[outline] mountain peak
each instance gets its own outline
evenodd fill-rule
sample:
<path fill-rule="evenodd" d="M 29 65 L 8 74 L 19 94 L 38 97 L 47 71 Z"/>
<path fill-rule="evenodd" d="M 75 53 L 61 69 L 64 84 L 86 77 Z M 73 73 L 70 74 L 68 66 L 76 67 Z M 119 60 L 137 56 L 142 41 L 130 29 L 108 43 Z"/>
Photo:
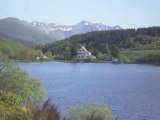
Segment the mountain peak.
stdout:
<path fill-rule="evenodd" d="M 1 20 L 6 21 L 16 22 L 18 22 L 21 21 L 17 18 L 12 17 L 8 17 Z"/>
<path fill-rule="evenodd" d="M 101 23 L 93 23 L 88 21 L 84 21 L 84 20 L 74 25 L 58 25 L 54 23 L 48 23 L 38 22 L 36 21 L 31 23 L 31 25 L 40 30 L 48 34 L 51 34 L 52 35 L 58 32 L 59 32 L 65 36 L 65 37 L 69 37 L 76 34 L 80 34 L 94 31 L 98 31 L 113 30 L 118 30 L 122 28 L 119 26 L 118 25 L 113 27 L 105 25 Z"/>
<path fill-rule="evenodd" d="M 86 21 L 82 20 L 84 21 L 79 22 L 82 23 L 90 23 L 92 22 Z"/>
<path fill-rule="evenodd" d="M 113 27 L 115 30 L 123 29 L 118 25 L 117 25 Z"/>
<path fill-rule="evenodd" d="M 88 21 L 82 21 L 78 23 L 77 22 L 76 26 L 83 25 L 92 25 L 94 24 Z"/>

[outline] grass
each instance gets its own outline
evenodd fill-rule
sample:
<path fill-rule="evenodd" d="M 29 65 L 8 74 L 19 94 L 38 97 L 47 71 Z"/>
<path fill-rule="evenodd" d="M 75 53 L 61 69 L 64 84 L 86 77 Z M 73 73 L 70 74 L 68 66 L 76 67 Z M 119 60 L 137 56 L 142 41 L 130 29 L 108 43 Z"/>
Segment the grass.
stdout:
<path fill-rule="evenodd" d="M 9 41 L 0 41 L 0 48 L 5 46 L 8 47 L 17 52 L 17 51 L 21 51 L 19 50 L 23 48 L 22 45 Z"/>
<path fill-rule="evenodd" d="M 130 58 L 137 58 L 149 55 L 150 54 L 160 54 L 160 49 L 156 50 L 144 50 L 130 51 L 121 51 L 121 56 L 126 56 Z"/>
<path fill-rule="evenodd" d="M 160 49 L 156 50 L 144 50 L 130 51 L 121 51 L 122 56 L 123 55 L 125 55 L 130 56 L 128 55 L 141 56 L 151 54 L 160 54 Z"/>

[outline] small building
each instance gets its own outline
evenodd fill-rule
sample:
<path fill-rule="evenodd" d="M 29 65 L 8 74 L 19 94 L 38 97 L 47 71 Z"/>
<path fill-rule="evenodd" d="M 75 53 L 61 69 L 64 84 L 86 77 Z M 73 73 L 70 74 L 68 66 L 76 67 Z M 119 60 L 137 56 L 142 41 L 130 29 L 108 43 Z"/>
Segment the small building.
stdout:
<path fill-rule="evenodd" d="M 87 51 L 85 47 L 83 45 L 82 47 L 78 49 L 77 54 L 78 54 L 77 57 L 79 59 L 86 59 L 89 58 L 93 59 L 97 58 L 90 53 L 92 52 Z"/>
<path fill-rule="evenodd" d="M 38 60 L 40 60 L 40 57 L 35 58 Z"/>
<path fill-rule="evenodd" d="M 45 60 L 47 59 L 47 56 L 43 56 L 42 59 Z"/>
<path fill-rule="evenodd" d="M 115 63 L 119 62 L 118 58 L 112 58 L 112 62 Z"/>

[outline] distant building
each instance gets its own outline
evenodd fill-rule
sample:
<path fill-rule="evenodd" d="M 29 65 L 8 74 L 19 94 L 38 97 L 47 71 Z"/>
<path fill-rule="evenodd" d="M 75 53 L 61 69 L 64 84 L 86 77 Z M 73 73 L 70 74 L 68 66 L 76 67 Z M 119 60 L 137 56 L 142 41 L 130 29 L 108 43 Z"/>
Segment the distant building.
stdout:
<path fill-rule="evenodd" d="M 93 59 L 97 58 L 90 53 L 92 52 L 87 51 L 85 47 L 83 45 L 82 47 L 78 49 L 77 53 L 77 55 L 78 53 L 77 58 L 82 59 L 93 58 Z"/>
<path fill-rule="evenodd" d="M 40 56 L 42 57 L 37 56 L 36 59 L 39 60 L 45 60 L 49 58 L 46 56 Z"/>
<path fill-rule="evenodd" d="M 47 56 L 43 56 L 42 59 L 47 59 Z"/>
<path fill-rule="evenodd" d="M 118 58 L 112 58 L 112 62 L 116 63 L 119 62 Z"/>
<path fill-rule="evenodd" d="M 38 60 L 40 60 L 40 57 L 35 58 Z"/>

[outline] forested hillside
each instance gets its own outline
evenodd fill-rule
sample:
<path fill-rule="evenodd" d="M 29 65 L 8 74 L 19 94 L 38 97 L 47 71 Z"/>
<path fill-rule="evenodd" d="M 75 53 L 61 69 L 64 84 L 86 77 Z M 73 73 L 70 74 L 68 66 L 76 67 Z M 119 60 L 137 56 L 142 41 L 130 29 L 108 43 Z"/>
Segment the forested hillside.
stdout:
<path fill-rule="evenodd" d="M 0 41 L 0 60 L 12 59 L 17 60 L 35 60 L 36 58 L 36 56 L 41 56 L 42 54 L 42 52 L 38 50 L 35 50 L 32 48 L 25 47 L 19 44 L 9 41 Z"/>
<path fill-rule="evenodd" d="M 120 52 L 123 51 L 130 51 L 148 50 L 159 50 L 160 48 L 160 27 L 149 27 L 149 28 L 129 29 L 117 30 L 107 31 L 95 32 L 91 32 L 86 34 L 80 35 L 76 35 L 64 40 L 55 42 L 51 44 L 47 44 L 46 46 L 42 47 L 41 48 L 44 53 L 51 51 L 53 55 L 63 55 L 65 59 L 72 59 L 72 52 L 74 52 L 73 50 L 78 48 L 78 46 L 83 45 L 97 57 L 99 57 L 107 55 L 111 55 L 115 57 L 120 57 Z M 116 50 L 116 54 L 115 52 Z"/>

